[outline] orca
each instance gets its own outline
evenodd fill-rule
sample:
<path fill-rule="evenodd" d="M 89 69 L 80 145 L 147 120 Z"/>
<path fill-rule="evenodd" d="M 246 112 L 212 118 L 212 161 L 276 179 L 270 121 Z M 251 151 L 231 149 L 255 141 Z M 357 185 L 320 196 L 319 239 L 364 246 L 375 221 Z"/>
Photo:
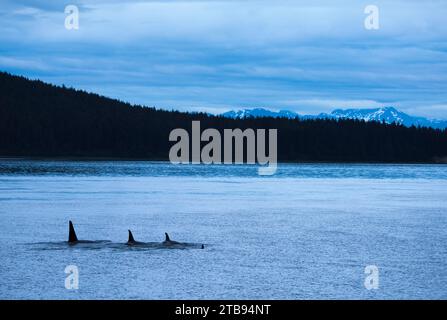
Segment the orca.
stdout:
<path fill-rule="evenodd" d="M 132 230 L 128 230 L 128 240 L 126 244 L 129 245 L 136 245 L 143 244 L 145 243 L 141 242 L 135 240 L 131 231 Z"/>
<path fill-rule="evenodd" d="M 197 247 L 197 244 L 185 243 L 175 241 L 171 240 L 168 234 L 168 233 L 165 232 L 165 241 L 162 242 L 162 245 L 166 247 Z M 201 244 L 199 248 L 204 249 L 204 244 Z"/>
<path fill-rule="evenodd" d="M 187 247 L 204 249 L 204 244 L 200 244 L 184 243 L 171 240 L 168 234 L 169 233 L 165 233 L 165 241 L 161 242 L 144 242 L 136 241 L 133 235 L 131 230 L 128 230 L 128 240 L 124 245 L 131 246 L 138 246 L 150 248 L 178 248 L 182 249 Z M 100 248 L 96 245 L 103 245 L 111 242 L 108 240 L 99 240 L 95 241 L 89 240 L 79 240 L 76 233 L 74 226 L 71 220 L 69 222 L 69 228 L 68 245 L 87 244 L 87 248 Z"/>
<path fill-rule="evenodd" d="M 181 243 L 176 241 L 172 241 L 169 236 L 168 233 L 165 232 L 165 240 L 162 244 L 165 246 L 180 245 Z"/>
<path fill-rule="evenodd" d="M 128 240 L 126 243 L 127 246 L 136 246 L 148 248 L 158 248 L 160 245 L 160 243 L 156 242 L 146 242 L 136 241 L 131 230 L 128 230 Z"/>
<path fill-rule="evenodd" d="M 69 231 L 68 244 L 72 245 L 77 244 L 82 244 L 80 243 L 88 244 L 92 244 L 109 242 L 111 241 L 105 240 L 99 240 L 95 241 L 89 240 L 79 240 L 76 234 L 72 221 L 70 219 L 69 224 Z"/>
<path fill-rule="evenodd" d="M 74 243 L 78 242 L 78 240 L 73 224 L 71 220 L 69 222 L 69 235 L 68 242 L 70 243 Z"/>
<path fill-rule="evenodd" d="M 133 244 L 137 242 L 135 241 L 132 233 L 131 230 L 128 230 L 128 242 L 126 243 L 131 244 Z"/>

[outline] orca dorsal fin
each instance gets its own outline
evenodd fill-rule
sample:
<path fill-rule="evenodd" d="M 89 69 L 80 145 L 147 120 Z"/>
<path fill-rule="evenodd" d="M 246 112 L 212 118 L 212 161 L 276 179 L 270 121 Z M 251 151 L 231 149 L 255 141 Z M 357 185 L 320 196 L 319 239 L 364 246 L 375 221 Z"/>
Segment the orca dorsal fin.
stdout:
<path fill-rule="evenodd" d="M 132 230 L 128 230 L 128 235 L 129 233 L 128 238 L 128 243 L 134 243 L 135 241 L 135 240 L 131 231 Z"/>
<path fill-rule="evenodd" d="M 165 233 L 165 240 L 166 242 L 171 241 L 169 236 L 168 233 Z"/>
<path fill-rule="evenodd" d="M 72 221 L 69 221 L 69 237 L 68 242 L 77 242 L 78 240 L 74 227 Z"/>

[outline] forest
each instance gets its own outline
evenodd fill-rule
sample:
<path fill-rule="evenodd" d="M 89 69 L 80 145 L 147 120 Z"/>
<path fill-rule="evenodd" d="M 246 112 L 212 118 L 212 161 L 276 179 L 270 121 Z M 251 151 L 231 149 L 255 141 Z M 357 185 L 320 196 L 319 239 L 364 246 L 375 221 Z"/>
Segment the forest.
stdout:
<path fill-rule="evenodd" d="M 422 127 L 405 127 L 401 125 L 351 120 L 308 120 L 277 118 L 256 118 L 232 119 L 201 113 L 192 113 L 162 110 L 144 106 L 136 105 L 75 89 L 45 83 L 39 80 L 30 80 L 24 77 L 0 72 L 0 157 L 17 157 L 119 159 L 168 160 L 170 147 L 175 143 L 168 140 L 171 130 L 178 128 L 190 130 L 193 119 L 200 121 L 202 129 L 215 128 L 221 132 L 225 129 L 278 129 L 278 162 L 369 162 L 392 163 L 447 163 L 447 131 Z"/>

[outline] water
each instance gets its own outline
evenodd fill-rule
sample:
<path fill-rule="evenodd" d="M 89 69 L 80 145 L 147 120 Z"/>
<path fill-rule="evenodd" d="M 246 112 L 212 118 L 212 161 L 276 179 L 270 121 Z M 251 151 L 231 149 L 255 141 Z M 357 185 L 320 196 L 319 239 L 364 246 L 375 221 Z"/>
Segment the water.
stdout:
<path fill-rule="evenodd" d="M 270 177 L 257 177 L 257 168 L 252 166 L 176 166 L 160 162 L 92 162 L 0 160 L 0 298 L 9 299 L 329 299 L 447 299 L 447 166 L 438 165 L 280 164 L 277 175 Z M 174 240 L 205 244 L 205 249 L 190 248 L 176 249 L 132 248 L 123 245 L 127 240 L 127 229 L 131 229 L 137 241 L 162 242 L 167 231 Z M 91 246 L 68 246 L 65 242 L 68 235 L 68 220 L 74 220 L 79 239 L 112 241 Z M 373 264 L 379 268 L 379 289 L 366 290 L 364 267 Z M 79 290 L 65 289 L 66 265 L 76 265 L 79 270 Z"/>

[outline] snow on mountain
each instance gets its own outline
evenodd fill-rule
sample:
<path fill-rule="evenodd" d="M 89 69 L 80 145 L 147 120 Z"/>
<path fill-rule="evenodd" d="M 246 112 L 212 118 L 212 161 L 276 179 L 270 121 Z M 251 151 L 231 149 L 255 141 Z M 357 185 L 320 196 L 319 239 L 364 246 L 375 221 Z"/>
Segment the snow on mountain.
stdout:
<path fill-rule="evenodd" d="M 401 124 L 408 127 L 413 125 L 417 126 L 439 128 L 447 128 L 447 121 L 444 121 L 419 117 L 411 116 L 393 107 L 381 107 L 383 108 L 363 109 L 337 109 L 328 114 L 323 113 L 317 116 L 319 118 L 346 119 L 355 119 L 367 121 L 376 121 L 388 123 L 388 124 L 395 123 Z"/>
<path fill-rule="evenodd" d="M 226 112 L 221 115 L 225 117 L 237 119 L 241 119 L 251 117 L 263 117 L 284 118 L 295 118 L 299 116 L 297 113 L 288 110 L 272 111 L 267 109 L 261 108 L 255 108 L 253 109 L 246 109 Z"/>
<path fill-rule="evenodd" d="M 318 115 L 300 115 L 292 111 L 285 110 L 273 111 L 261 108 L 239 110 L 237 111 L 231 111 L 221 114 L 225 117 L 242 119 L 248 117 L 256 117 L 295 118 L 299 117 L 301 119 L 354 119 L 368 121 L 376 121 L 388 123 L 388 124 L 395 123 L 401 124 L 405 126 L 417 126 L 447 129 L 447 121 L 411 116 L 393 107 L 381 107 L 383 108 L 359 109 L 337 109 L 329 113 L 322 113 Z"/>

